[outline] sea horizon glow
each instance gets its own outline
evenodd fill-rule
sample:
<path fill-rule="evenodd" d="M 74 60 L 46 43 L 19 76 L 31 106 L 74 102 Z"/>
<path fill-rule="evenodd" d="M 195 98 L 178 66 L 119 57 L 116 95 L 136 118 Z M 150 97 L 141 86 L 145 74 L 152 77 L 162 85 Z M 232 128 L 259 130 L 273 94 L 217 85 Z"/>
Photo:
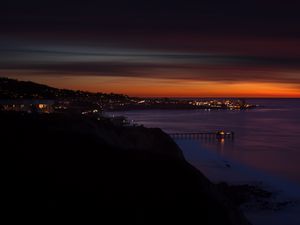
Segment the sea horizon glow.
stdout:
<path fill-rule="evenodd" d="M 248 83 L 243 82 L 235 83 L 225 83 L 208 81 L 204 82 L 190 80 L 186 81 L 186 80 L 142 78 L 119 77 L 101 76 L 103 77 L 89 76 L 82 77 L 80 76 L 46 76 L 26 75 L 18 76 L 10 76 L 8 77 L 24 81 L 31 81 L 57 88 L 95 92 L 124 94 L 133 97 L 157 97 L 200 98 L 220 98 L 224 97 L 231 98 L 300 98 L 300 93 L 298 89 L 292 85 L 288 84 L 272 83 L 260 83 L 256 82 Z M 132 83 L 132 79 L 134 79 L 135 83 Z"/>
<path fill-rule="evenodd" d="M 136 96 L 160 97 L 164 96 L 189 97 L 195 96 L 200 97 L 271 97 L 296 98 L 300 97 L 300 50 L 299 27 L 299 3 L 285 4 L 279 1 L 259 1 L 235 2 L 213 1 L 195 1 L 187 3 L 181 0 L 150 2 L 130 1 L 126 3 L 122 1 L 111 2 L 79 1 L 65 2 L 48 0 L 38 3 L 32 0 L 18 2 L 10 1 L 0 8 L 1 25 L 0 44 L 0 76 L 43 83 L 56 87 L 85 90 L 95 92 L 113 92 Z"/>

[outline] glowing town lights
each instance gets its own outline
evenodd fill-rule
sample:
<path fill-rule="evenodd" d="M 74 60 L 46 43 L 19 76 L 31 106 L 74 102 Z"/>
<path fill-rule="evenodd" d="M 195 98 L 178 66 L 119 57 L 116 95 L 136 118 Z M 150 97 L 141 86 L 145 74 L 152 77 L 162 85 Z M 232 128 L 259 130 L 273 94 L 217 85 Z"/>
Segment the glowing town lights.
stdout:
<path fill-rule="evenodd" d="M 46 106 L 43 104 L 38 104 L 38 108 L 41 109 L 45 108 Z"/>

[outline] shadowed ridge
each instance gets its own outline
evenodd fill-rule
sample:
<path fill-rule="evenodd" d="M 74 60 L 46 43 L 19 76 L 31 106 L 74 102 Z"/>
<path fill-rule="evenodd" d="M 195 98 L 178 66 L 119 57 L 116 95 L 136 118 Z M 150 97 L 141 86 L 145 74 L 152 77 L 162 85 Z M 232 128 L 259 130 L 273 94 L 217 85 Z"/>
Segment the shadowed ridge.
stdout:
<path fill-rule="evenodd" d="M 0 118 L 1 128 L 2 151 L 6 175 L 4 179 L 6 198 L 4 202 L 6 209 L 5 213 L 12 222 L 28 222 L 35 224 L 71 223 L 76 224 L 97 224 L 101 223 L 110 224 L 212 224 L 239 225 L 248 224 L 245 218 L 227 198 L 219 193 L 213 184 L 180 156 L 177 145 L 158 129 L 134 128 L 117 128 L 107 122 L 90 125 L 96 121 L 84 119 L 80 117 L 66 117 L 62 115 L 30 115 L 6 114 L 2 113 Z M 150 140 L 156 140 L 149 144 L 141 140 L 150 135 Z M 109 128 L 112 134 L 106 135 L 101 138 L 101 132 L 108 132 Z M 95 127 L 103 127 L 96 132 Z M 115 139 L 116 145 L 110 145 Z M 127 147 L 121 147 L 125 142 Z M 140 144 L 145 143 L 144 149 Z M 109 135 L 113 139 L 108 141 Z"/>

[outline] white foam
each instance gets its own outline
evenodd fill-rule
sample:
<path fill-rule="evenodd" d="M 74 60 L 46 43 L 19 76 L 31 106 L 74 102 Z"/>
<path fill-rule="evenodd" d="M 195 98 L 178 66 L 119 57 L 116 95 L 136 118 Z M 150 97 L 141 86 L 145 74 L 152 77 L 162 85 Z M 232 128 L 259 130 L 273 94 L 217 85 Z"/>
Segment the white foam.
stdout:
<path fill-rule="evenodd" d="M 289 201 L 300 202 L 300 188 L 298 185 L 284 179 L 272 176 L 266 173 L 242 164 L 243 163 L 238 162 L 217 154 L 217 153 L 204 148 L 198 141 L 190 140 L 175 140 L 178 145 L 182 149 L 185 159 L 198 169 L 213 182 L 219 182 L 223 181 L 232 184 L 255 184 L 259 183 L 264 189 L 271 191 L 276 194 L 276 201 Z M 245 211 L 245 214 L 254 225 L 264 225 L 268 224 L 277 225 L 300 225 L 300 204 L 298 203 L 278 211 L 265 210 L 249 211 L 250 212 Z"/>

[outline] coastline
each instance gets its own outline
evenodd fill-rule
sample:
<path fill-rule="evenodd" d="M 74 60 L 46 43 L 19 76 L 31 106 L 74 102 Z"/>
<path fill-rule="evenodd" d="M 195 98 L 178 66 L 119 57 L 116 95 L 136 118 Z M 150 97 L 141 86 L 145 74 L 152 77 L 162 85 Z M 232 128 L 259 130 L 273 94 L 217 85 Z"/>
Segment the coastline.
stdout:
<path fill-rule="evenodd" d="M 257 205 L 257 210 L 253 205 L 250 209 L 242 205 L 241 208 L 248 219 L 255 225 L 262 225 L 266 224 L 279 225 L 285 225 L 288 217 L 289 225 L 296 225 L 300 224 L 300 219 L 298 215 L 300 214 L 300 189 L 298 185 L 284 179 L 276 177 L 242 164 L 239 162 L 229 159 L 201 146 L 200 142 L 191 140 L 175 140 L 175 141 L 182 151 L 186 160 L 199 170 L 214 183 L 225 182 L 230 185 L 248 185 L 255 186 L 272 193 L 272 197 L 269 200 L 269 204 L 282 204 L 285 206 L 277 210 L 270 208 L 261 209 Z"/>
<path fill-rule="evenodd" d="M 4 146 L 10 146 L 10 150 L 4 152 L 5 160 L 5 189 L 6 197 L 4 201 L 6 213 L 14 223 L 28 221 L 32 224 L 51 224 L 55 223 L 92 224 L 127 224 L 193 224 L 198 223 L 210 225 L 218 224 L 231 225 L 249 225 L 248 221 L 235 204 L 200 172 L 185 160 L 178 146 L 168 135 L 158 128 L 130 127 L 116 126 L 106 119 L 101 120 L 91 117 L 83 117 L 79 115 L 1 113 L 0 120 L 2 125 L 1 134 Z"/>

